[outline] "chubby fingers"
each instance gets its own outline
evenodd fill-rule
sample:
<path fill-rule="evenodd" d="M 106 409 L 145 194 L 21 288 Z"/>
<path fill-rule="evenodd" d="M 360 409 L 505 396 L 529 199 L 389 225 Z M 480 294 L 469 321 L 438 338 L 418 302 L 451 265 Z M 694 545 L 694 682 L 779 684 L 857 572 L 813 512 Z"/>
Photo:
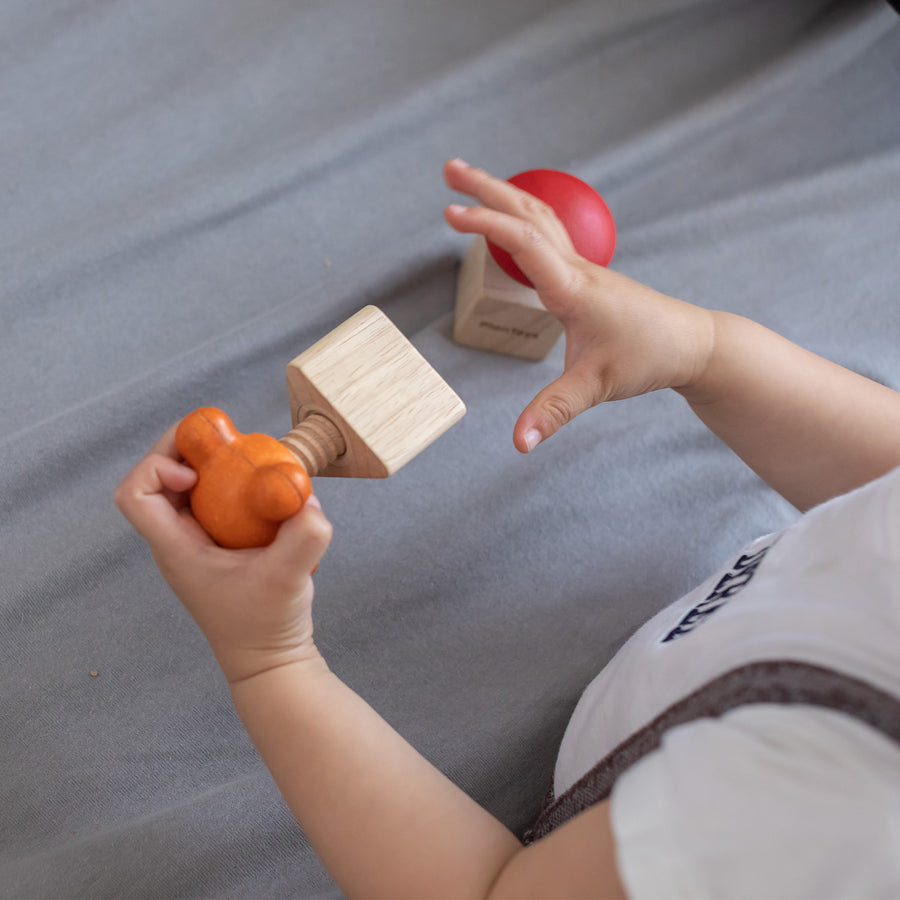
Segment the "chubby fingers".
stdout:
<path fill-rule="evenodd" d="M 542 200 L 512 184 L 456 159 L 446 163 L 444 167 L 444 178 L 449 187 L 476 200 L 484 207 L 529 223 L 559 250 L 568 253 L 574 252 L 570 237 L 551 206 Z"/>
<path fill-rule="evenodd" d="M 462 233 L 477 233 L 508 252 L 522 271 L 542 295 L 557 295 L 574 289 L 576 271 L 543 232 L 527 221 L 483 207 L 468 207 L 452 205 L 445 210 L 445 217 L 449 224 Z"/>
<path fill-rule="evenodd" d="M 445 182 L 454 190 L 472 197 L 485 207 L 528 221 L 546 233 L 548 239 L 559 244 L 560 249 L 572 250 L 572 246 L 568 233 L 549 204 L 505 180 L 499 179 L 480 169 L 470 166 L 461 160 L 455 158 L 444 165 Z"/>
<path fill-rule="evenodd" d="M 284 571 L 308 574 L 314 571 L 329 545 L 332 537 L 332 525 L 324 514 L 317 498 L 313 495 L 307 501 L 302 509 L 296 514 L 282 523 L 272 544 L 262 550 L 266 560 L 266 565 L 273 571 Z"/>
<path fill-rule="evenodd" d="M 139 534 L 153 546 L 184 538 L 186 529 L 190 529 L 196 538 L 206 534 L 195 523 L 179 513 L 178 507 L 184 505 L 174 502 L 174 498 L 181 496 L 196 483 L 196 473 L 171 455 L 174 450 L 174 440 L 171 452 L 159 452 L 167 450 L 167 432 L 147 455 L 129 472 L 118 486 L 114 494 L 114 500 L 118 508 Z"/>
<path fill-rule="evenodd" d="M 567 233 L 551 208 L 542 201 L 512 185 L 457 161 L 451 161 L 445 165 L 445 175 L 448 185 L 481 201 L 483 206 L 450 205 L 445 210 L 445 218 L 452 227 L 462 233 L 476 233 L 510 253 L 518 266 L 528 277 L 545 300 L 571 293 L 576 290 L 578 270 L 572 263 L 575 252 Z"/>

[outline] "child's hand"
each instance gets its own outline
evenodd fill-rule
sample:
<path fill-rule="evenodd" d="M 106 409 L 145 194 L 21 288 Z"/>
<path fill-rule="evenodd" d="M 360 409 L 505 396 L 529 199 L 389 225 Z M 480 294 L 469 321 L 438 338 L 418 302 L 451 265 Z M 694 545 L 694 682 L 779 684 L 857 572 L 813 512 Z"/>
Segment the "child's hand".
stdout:
<path fill-rule="evenodd" d="M 311 614 L 313 583 L 310 574 L 326 551 L 331 537 L 331 526 L 313 496 L 299 513 L 282 524 L 274 542 L 267 547 L 228 551 L 216 545 L 190 514 L 186 493 L 196 481 L 196 474 L 181 462 L 174 445 L 174 425 L 123 480 L 114 494 L 119 509 L 150 546 L 161 573 L 204 632 L 228 680 L 232 684 L 281 665 L 297 662 L 320 661 L 312 638 L 313 630 Z"/>
<path fill-rule="evenodd" d="M 513 433 L 517 449 L 526 453 L 586 409 L 609 400 L 623 399 L 661 388 L 685 388 L 701 375 L 712 351 L 713 323 L 708 311 L 664 295 L 622 275 L 589 262 L 575 252 L 567 233 L 552 209 L 536 197 L 455 159 L 444 165 L 444 178 L 451 188 L 479 200 L 481 207 L 449 206 L 444 213 L 448 222 L 459 232 L 480 234 L 509 252 L 534 285 L 543 304 L 565 326 L 565 372 L 533 399 L 518 419 Z"/>

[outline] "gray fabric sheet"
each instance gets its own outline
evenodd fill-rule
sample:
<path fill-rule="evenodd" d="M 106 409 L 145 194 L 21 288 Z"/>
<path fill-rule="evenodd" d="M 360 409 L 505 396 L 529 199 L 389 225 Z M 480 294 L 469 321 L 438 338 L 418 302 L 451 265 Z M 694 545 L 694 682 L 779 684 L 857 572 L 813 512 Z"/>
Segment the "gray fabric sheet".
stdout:
<path fill-rule="evenodd" d="M 243 430 L 283 434 L 289 424 L 283 371 L 287 361 L 366 303 L 382 307 L 466 401 L 469 415 L 427 451 L 386 481 L 317 480 L 316 489 L 335 527 L 335 540 L 317 575 L 317 636 L 331 666 L 446 773 L 514 829 L 527 824 L 541 801 L 566 721 L 583 686 L 645 618 L 697 582 L 742 542 L 790 521 L 794 514 L 697 423 L 679 397 L 662 393 L 590 411 L 526 459 L 511 447 L 511 427 L 526 402 L 561 370 L 562 346 L 536 365 L 462 348 L 450 340 L 456 271 L 467 241 L 444 226 L 440 164 L 455 154 L 504 176 L 537 165 L 568 170 L 594 184 L 607 199 L 620 226 L 616 268 L 676 296 L 749 315 L 824 355 L 900 389 L 900 17 L 886 4 L 808 0 L 560 2 L 556 0 L 363 0 L 357 2 L 6 0 L 0 7 L 0 384 L 0 894 L 4 897 L 312 897 L 338 894 L 281 800 L 230 707 L 228 693 L 206 644 L 111 501 L 115 484 L 168 425 L 198 405 L 221 405 Z"/>

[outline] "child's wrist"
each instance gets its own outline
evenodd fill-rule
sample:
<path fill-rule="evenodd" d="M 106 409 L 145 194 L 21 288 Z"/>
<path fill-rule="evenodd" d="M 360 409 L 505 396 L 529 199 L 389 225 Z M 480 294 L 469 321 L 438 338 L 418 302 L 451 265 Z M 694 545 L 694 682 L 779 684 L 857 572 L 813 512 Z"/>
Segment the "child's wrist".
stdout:
<path fill-rule="evenodd" d="M 290 667 L 300 672 L 317 672 L 327 668 L 326 663 L 313 642 L 309 641 L 295 647 L 273 650 L 261 650 L 245 648 L 234 648 L 226 652 L 216 652 L 216 657 L 229 685 L 232 689 L 237 685 L 247 683 L 270 672 Z"/>
<path fill-rule="evenodd" d="M 686 317 L 685 332 L 687 339 L 685 343 L 685 352 L 678 379 L 671 387 L 683 396 L 690 402 L 694 402 L 692 398 L 702 396 L 706 389 L 706 381 L 716 349 L 716 312 L 685 303 L 682 309 Z"/>

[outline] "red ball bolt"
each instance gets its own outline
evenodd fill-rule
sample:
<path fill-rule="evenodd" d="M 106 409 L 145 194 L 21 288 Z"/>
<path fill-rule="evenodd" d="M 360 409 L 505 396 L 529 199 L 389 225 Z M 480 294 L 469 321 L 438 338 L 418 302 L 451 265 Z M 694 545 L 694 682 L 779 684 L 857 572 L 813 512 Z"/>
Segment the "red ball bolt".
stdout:
<path fill-rule="evenodd" d="M 611 212 L 600 194 L 584 181 L 568 173 L 549 169 L 535 169 L 520 173 L 509 179 L 510 183 L 539 198 L 551 207 L 566 229 L 577 252 L 590 261 L 606 267 L 613 258 L 616 241 L 616 228 Z M 533 287 L 532 283 L 521 271 L 508 252 L 488 241 L 489 251 L 500 267 L 515 280 L 527 287 Z"/>

